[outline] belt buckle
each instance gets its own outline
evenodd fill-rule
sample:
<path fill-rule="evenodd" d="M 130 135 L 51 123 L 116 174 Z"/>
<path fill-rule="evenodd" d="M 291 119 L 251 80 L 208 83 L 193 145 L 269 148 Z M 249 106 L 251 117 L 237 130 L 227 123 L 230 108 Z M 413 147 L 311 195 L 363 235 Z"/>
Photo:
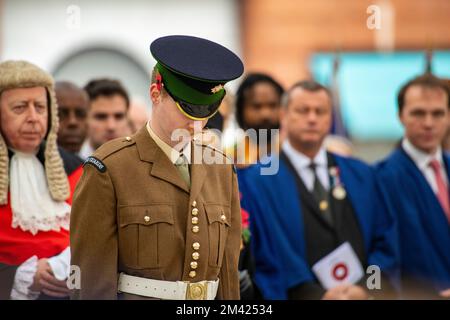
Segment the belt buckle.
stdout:
<path fill-rule="evenodd" d="M 186 298 L 188 300 L 206 300 L 207 298 L 207 289 L 208 283 L 206 282 L 200 282 L 194 283 L 189 282 L 187 283 Z"/>

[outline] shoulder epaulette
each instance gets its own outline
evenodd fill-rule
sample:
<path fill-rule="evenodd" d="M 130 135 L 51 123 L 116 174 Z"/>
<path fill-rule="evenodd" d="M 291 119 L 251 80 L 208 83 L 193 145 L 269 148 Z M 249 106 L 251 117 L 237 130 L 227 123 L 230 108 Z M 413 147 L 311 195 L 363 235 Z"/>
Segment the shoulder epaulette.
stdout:
<path fill-rule="evenodd" d="M 93 155 L 89 157 L 84 161 L 83 166 L 88 165 L 92 165 L 98 170 L 103 173 L 106 172 L 107 168 L 103 161 L 111 155 L 125 148 L 135 144 L 135 142 L 132 138 L 127 136 L 128 137 L 114 139 L 106 143 L 96 150 Z"/>

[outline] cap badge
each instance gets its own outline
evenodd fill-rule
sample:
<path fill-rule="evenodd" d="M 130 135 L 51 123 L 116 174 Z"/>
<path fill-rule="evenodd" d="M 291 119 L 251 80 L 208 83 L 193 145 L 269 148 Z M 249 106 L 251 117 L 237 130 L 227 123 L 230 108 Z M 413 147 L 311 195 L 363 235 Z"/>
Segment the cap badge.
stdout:
<path fill-rule="evenodd" d="M 213 93 L 216 93 L 223 89 L 224 88 L 222 84 L 220 84 L 216 86 L 211 89 L 212 94 Z"/>

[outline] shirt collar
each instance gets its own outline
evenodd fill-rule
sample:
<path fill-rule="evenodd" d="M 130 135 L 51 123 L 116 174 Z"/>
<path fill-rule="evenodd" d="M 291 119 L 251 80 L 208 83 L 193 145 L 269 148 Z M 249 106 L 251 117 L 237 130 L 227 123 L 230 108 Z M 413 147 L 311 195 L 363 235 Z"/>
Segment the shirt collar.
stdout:
<path fill-rule="evenodd" d="M 151 137 L 166 156 L 170 159 L 172 163 L 175 163 L 181 155 L 184 155 L 189 163 L 191 163 L 191 142 L 189 141 L 181 151 L 181 152 L 178 151 L 173 148 L 157 136 L 157 135 L 152 129 L 150 125 L 150 121 L 148 121 L 146 127 Z"/>
<path fill-rule="evenodd" d="M 78 151 L 78 156 L 84 160 L 90 156 L 95 152 L 94 148 L 92 147 L 89 139 L 86 139 L 82 145 L 82 146 L 79 152 Z"/>
<path fill-rule="evenodd" d="M 442 148 L 439 146 L 437 150 L 434 154 L 429 154 L 424 152 L 417 148 L 405 137 L 402 142 L 402 147 L 405 151 L 412 159 L 421 170 L 426 169 L 428 166 L 431 160 L 435 159 L 438 160 L 442 167 L 444 165 L 443 162 Z"/>
<path fill-rule="evenodd" d="M 308 167 L 313 161 L 317 167 L 322 167 L 326 168 L 328 165 L 327 155 L 325 147 L 322 145 L 319 151 L 316 155 L 312 161 L 309 157 L 298 151 L 291 145 L 288 139 L 283 142 L 282 149 L 291 160 L 295 166 L 302 169 Z"/>

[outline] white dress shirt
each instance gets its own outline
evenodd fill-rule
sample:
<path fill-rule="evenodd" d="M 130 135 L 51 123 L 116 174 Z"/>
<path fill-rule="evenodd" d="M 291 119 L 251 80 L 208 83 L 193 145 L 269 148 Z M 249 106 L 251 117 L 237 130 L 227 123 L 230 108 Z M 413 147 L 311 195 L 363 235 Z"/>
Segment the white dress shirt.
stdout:
<path fill-rule="evenodd" d="M 85 160 L 95 152 L 95 149 L 92 147 L 90 142 L 89 139 L 86 139 L 83 144 L 78 154 L 79 157 L 83 160 Z"/>
<path fill-rule="evenodd" d="M 408 139 L 404 138 L 402 142 L 402 147 L 414 162 L 426 179 L 433 191 L 437 194 L 438 190 L 433 169 L 431 168 L 429 164 L 431 160 L 436 159 L 440 163 L 441 169 L 441 175 L 445 183 L 448 187 L 448 181 L 446 172 L 445 168 L 445 164 L 443 161 L 443 156 L 441 147 L 438 148 L 435 154 L 429 154 L 422 151 L 415 147 Z"/>
<path fill-rule="evenodd" d="M 326 149 L 323 145 L 319 151 L 316 155 L 313 160 L 308 157 L 295 149 L 290 143 L 289 140 L 285 140 L 282 146 L 283 151 L 291 162 L 295 169 L 297 173 L 301 178 L 307 189 L 311 192 L 313 191 L 314 183 L 314 175 L 312 169 L 309 167 L 312 161 L 316 166 L 316 173 L 319 180 L 323 187 L 328 191 L 330 188 L 330 184 L 328 172 L 328 165 Z"/>

